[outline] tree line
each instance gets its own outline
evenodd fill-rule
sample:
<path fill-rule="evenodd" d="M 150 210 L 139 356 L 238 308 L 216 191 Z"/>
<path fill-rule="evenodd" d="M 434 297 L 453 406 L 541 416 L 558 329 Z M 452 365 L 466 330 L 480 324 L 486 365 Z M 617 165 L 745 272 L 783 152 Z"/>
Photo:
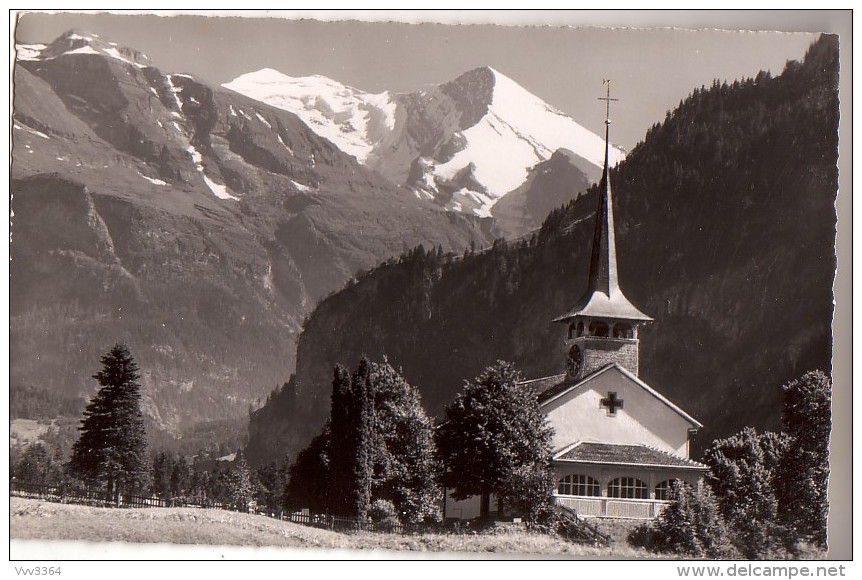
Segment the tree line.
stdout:
<path fill-rule="evenodd" d="M 499 513 L 522 516 L 528 523 L 551 531 L 560 525 L 552 506 L 556 480 L 551 463 L 552 428 L 538 403 L 538 396 L 512 364 L 500 360 L 463 386 L 437 425 L 425 414 L 419 393 L 385 358 L 379 363 L 363 358 L 352 372 L 340 364 L 333 371 L 330 417 L 323 429 L 291 464 L 286 456 L 252 469 L 239 452 L 231 461 L 194 460 L 164 451 L 150 457 L 140 404 L 139 370 L 126 345 L 118 344 L 102 358 L 103 369 L 94 376 L 101 388 L 87 406 L 68 462 L 61 462 L 41 443 L 32 444 L 12 463 L 12 478 L 34 483 L 85 485 L 102 490 L 107 501 L 118 501 L 120 495 L 148 495 L 181 504 L 221 505 L 232 509 L 280 514 L 284 510 L 302 510 L 387 523 L 440 522 L 444 489 L 455 499 L 481 497 L 481 516 L 490 517 L 490 496 L 497 497 Z M 710 468 L 701 486 L 692 487 L 677 481 L 671 488 L 669 503 L 656 520 L 631 533 L 629 542 L 655 551 L 710 558 L 768 558 L 798 556 L 807 546 L 826 547 L 828 448 L 831 425 L 831 380 L 823 373 L 815 370 L 783 386 L 782 433 L 758 432 L 751 428 L 713 442 L 701 460 Z"/>
<path fill-rule="evenodd" d="M 330 417 L 321 433 L 299 455 L 290 469 L 285 498 L 287 507 L 383 521 L 393 517 L 402 523 L 441 521 L 444 489 L 449 489 L 457 500 L 476 495 L 483 497 L 483 515 L 489 515 L 488 499 L 492 493 L 506 506 L 522 511 L 529 522 L 536 522 L 550 513 L 550 447 L 551 429 L 540 410 L 536 394 L 522 384 L 522 377 L 510 363 L 499 362 L 474 380 L 466 382 L 463 393 L 447 408 L 442 423 L 436 427 L 424 412 L 418 392 L 384 359 L 380 364 L 363 358 L 352 373 L 339 364 L 334 371 Z"/>
<path fill-rule="evenodd" d="M 689 487 L 678 481 L 672 486 L 669 505 L 656 520 L 635 530 L 629 538 L 631 543 L 662 552 L 669 552 L 691 557 L 765 559 L 806 556 L 806 548 L 825 549 L 827 544 L 829 445 L 831 426 L 831 381 L 822 371 L 811 371 L 783 386 L 782 432 L 759 432 L 749 427 L 730 437 L 717 440 L 708 448 L 702 461 L 710 468 L 700 488 Z"/>
<path fill-rule="evenodd" d="M 219 505 L 245 511 L 256 509 L 276 513 L 281 512 L 288 465 L 285 458 L 254 469 L 237 453 L 233 461 L 220 461 L 201 454 L 191 458 L 179 453 L 164 451 L 150 453 L 147 434 L 141 409 L 140 376 L 139 369 L 127 346 L 118 343 L 102 359 L 102 370 L 93 376 L 101 387 L 84 410 L 77 439 L 71 446 L 66 445 L 66 434 L 50 428 L 44 440 L 13 449 L 10 458 L 10 477 L 22 482 L 101 490 L 107 501 L 117 501 L 120 495 L 136 495 L 156 497 L 176 504 Z"/>

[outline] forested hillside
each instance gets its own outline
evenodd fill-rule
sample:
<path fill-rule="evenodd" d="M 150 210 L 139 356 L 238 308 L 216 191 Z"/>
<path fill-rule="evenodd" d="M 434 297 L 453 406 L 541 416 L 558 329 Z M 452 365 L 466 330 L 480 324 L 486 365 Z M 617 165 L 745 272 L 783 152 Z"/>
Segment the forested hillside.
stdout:
<path fill-rule="evenodd" d="M 641 377 L 705 424 L 700 443 L 737 431 L 743 425 L 775 429 L 779 424 L 780 385 L 810 369 L 830 369 L 835 217 L 834 203 L 837 190 L 838 39 L 825 35 L 812 46 L 802 63 L 789 62 L 780 77 L 761 72 L 756 78 L 698 88 L 649 133 L 613 173 L 620 283 L 630 300 L 656 321 L 641 331 Z M 334 363 L 354 364 L 363 354 L 376 358 L 385 353 L 411 384 L 418 385 L 429 413 L 438 415 L 464 382 L 498 359 L 511 360 L 531 378 L 563 371 L 562 330 L 550 322 L 579 299 L 586 282 L 597 190 L 593 190 L 551 213 L 532 238 L 497 243 L 487 252 L 456 255 L 421 247 L 379 267 L 321 303 L 306 323 L 298 347 L 296 376 L 251 418 L 249 457 L 259 461 L 311 440 L 326 416 Z"/>

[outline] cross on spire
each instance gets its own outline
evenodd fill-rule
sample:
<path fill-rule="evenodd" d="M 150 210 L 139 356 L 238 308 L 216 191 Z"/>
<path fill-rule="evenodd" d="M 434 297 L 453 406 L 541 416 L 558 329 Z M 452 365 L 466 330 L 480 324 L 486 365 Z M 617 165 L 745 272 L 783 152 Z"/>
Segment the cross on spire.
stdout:
<path fill-rule="evenodd" d="M 617 398 L 617 392 L 608 392 L 607 397 L 600 400 L 600 405 L 607 408 L 610 415 L 615 415 L 617 409 L 623 409 L 624 400 Z"/>
<path fill-rule="evenodd" d="M 610 96 L 610 80 L 605 80 L 607 96 L 598 98 L 606 102 L 606 117 L 605 154 L 603 168 L 599 186 L 599 206 L 596 213 L 587 289 L 579 301 L 569 312 L 554 320 L 561 322 L 570 322 L 575 318 L 602 319 L 625 320 L 649 323 L 652 319 L 641 312 L 623 296 L 618 281 L 612 194 L 609 173 L 609 112 L 610 102 L 620 100 Z"/>
<path fill-rule="evenodd" d="M 606 97 L 599 97 L 598 100 L 602 100 L 606 102 L 606 117 L 605 124 L 608 125 L 610 124 L 609 109 L 610 111 L 610 101 L 619 101 L 619 99 L 610 97 L 610 91 L 611 79 L 603 79 L 603 84 L 607 85 L 606 93 Z"/>

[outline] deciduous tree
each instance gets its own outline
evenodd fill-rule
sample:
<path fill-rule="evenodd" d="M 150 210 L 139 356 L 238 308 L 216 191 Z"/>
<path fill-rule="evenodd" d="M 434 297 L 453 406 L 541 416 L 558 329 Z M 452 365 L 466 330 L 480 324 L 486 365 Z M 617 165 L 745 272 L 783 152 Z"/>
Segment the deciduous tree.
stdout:
<path fill-rule="evenodd" d="M 409 384 L 386 360 L 378 364 L 362 358 L 354 374 L 339 364 L 334 371 L 332 402 L 329 422 L 323 432 L 297 458 L 296 462 L 290 467 L 286 498 L 287 505 L 292 508 L 308 507 L 317 512 L 324 506 L 331 514 L 366 518 L 373 502 L 379 500 L 391 504 L 402 522 L 415 522 L 438 518 L 441 494 L 435 479 L 436 473 L 432 423 L 423 410 L 417 389 Z"/>
<path fill-rule="evenodd" d="M 706 480 L 715 494 L 724 521 L 734 530 L 735 543 L 746 558 L 762 558 L 784 553 L 786 536 L 778 520 L 778 504 L 776 496 L 777 470 L 780 461 L 789 444 L 787 435 L 768 432 L 759 435 L 753 428 L 746 428 L 730 438 L 715 441 L 705 454 L 705 462 L 711 469 Z"/>
<path fill-rule="evenodd" d="M 724 521 L 721 517 L 715 497 L 708 486 L 698 489 L 676 480 L 671 487 L 669 497 L 670 502 L 652 524 L 654 548 L 661 552 L 669 552 L 699 558 L 732 558 L 738 555 L 732 543 Z"/>
<path fill-rule="evenodd" d="M 372 456 L 374 460 L 373 498 L 391 501 L 401 521 L 414 523 L 438 517 L 441 490 L 436 483 L 437 465 L 434 455 L 433 426 L 422 406 L 418 390 L 409 384 L 385 359 L 382 363 L 370 363 L 370 382 L 374 405 L 374 427 Z"/>
<path fill-rule="evenodd" d="M 828 512 L 827 489 L 829 470 L 829 442 L 831 427 L 831 397 L 832 385 L 830 379 L 822 371 L 812 371 L 784 386 L 784 400 L 782 417 L 784 430 L 791 439 L 779 465 L 779 485 L 777 491 L 781 521 L 797 534 L 810 539 L 822 547 L 826 545 L 827 517 Z"/>
<path fill-rule="evenodd" d="M 443 466 L 441 483 L 452 491 L 453 498 L 460 499 L 476 495 L 482 496 L 482 515 L 488 515 L 490 494 L 495 494 L 509 506 L 523 510 L 527 518 L 538 513 L 538 504 L 547 503 L 551 488 L 543 488 L 540 497 L 536 497 L 531 485 L 512 485 L 516 481 L 528 482 L 547 480 L 545 475 L 550 465 L 552 429 L 540 408 L 536 394 L 530 387 L 523 384 L 521 374 L 509 363 L 501 361 L 487 369 L 472 382 L 467 382 L 464 389 L 446 409 L 445 422 L 437 429 L 437 446 L 440 460 Z"/>

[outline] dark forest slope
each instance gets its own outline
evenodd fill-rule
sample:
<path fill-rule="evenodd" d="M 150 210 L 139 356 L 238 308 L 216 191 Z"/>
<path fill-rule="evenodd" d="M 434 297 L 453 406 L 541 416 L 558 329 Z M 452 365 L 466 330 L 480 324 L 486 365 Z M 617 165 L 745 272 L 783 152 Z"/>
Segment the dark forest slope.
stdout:
<path fill-rule="evenodd" d="M 791 62 L 776 79 L 763 72 L 753 79 L 698 89 L 654 127 L 613 174 L 620 281 L 629 299 L 656 321 L 641 332 L 641 377 L 707 425 L 700 441 L 733 432 L 745 424 L 774 429 L 779 423 L 780 385 L 812 368 L 830 369 L 835 219 L 834 203 L 837 189 L 838 38 L 825 36 L 812 46 L 803 63 Z M 251 419 L 249 456 L 263 458 L 277 450 L 294 449 L 317 432 L 328 407 L 332 367 L 337 361 L 352 365 L 363 354 L 378 357 L 385 353 L 411 383 L 419 385 L 429 412 L 437 415 L 464 382 L 498 359 L 512 360 L 531 378 L 563 371 L 562 330 L 549 321 L 570 308 L 585 286 L 596 197 L 595 189 L 550 214 L 532 240 L 497 244 L 490 251 L 461 257 L 420 249 L 382 266 L 319 305 L 306 324 L 299 343 L 296 378 Z"/>

